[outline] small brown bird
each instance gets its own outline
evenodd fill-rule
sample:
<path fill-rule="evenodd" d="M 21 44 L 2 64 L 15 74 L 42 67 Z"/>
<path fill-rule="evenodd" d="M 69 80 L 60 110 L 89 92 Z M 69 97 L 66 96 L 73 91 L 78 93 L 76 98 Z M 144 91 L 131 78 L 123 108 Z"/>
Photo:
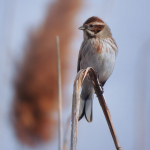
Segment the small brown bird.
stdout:
<path fill-rule="evenodd" d="M 81 69 L 85 69 L 88 67 L 92 67 L 97 73 L 99 81 L 103 87 L 105 83 L 112 73 L 114 68 L 116 59 L 116 55 L 118 50 L 117 46 L 112 36 L 110 29 L 106 23 L 97 17 L 90 17 L 89 19 L 85 21 L 83 25 L 78 29 L 83 30 L 84 39 L 81 45 L 80 51 L 79 51 L 77 67 L 77 72 Z M 92 83 L 88 78 L 87 76 L 82 85 L 82 90 L 80 100 L 79 121 L 85 114 L 85 117 L 88 122 L 92 122 L 92 111 L 93 99 L 94 91 Z"/>

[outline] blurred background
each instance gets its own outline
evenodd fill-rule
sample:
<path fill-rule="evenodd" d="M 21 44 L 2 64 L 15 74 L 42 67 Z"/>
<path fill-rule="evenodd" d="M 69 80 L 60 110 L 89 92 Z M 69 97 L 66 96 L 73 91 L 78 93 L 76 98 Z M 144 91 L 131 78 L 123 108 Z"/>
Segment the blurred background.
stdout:
<path fill-rule="evenodd" d="M 105 92 L 104 94 L 109 108 L 114 126 L 121 146 L 123 150 L 150 150 L 150 93 L 149 95 L 150 87 L 150 25 L 149 12 L 150 0 L 145 1 L 139 0 L 135 1 L 103 0 L 82 1 L 78 0 L 23 0 L 0 0 L 0 149 L 7 150 L 58 150 L 58 138 L 57 79 L 55 35 L 59 35 L 60 39 L 60 47 L 62 78 L 63 100 L 63 132 L 65 132 L 66 124 L 71 111 L 73 84 L 76 74 L 76 68 L 78 53 L 83 37 L 83 33 L 77 29 L 88 18 L 92 16 L 97 16 L 104 20 L 109 26 L 119 49 L 115 68 L 104 88 Z M 94 102 L 94 116 L 93 122 L 89 124 L 84 118 L 79 122 L 77 150 L 83 149 L 87 150 L 96 149 L 108 149 L 115 150 L 115 148 L 109 129 L 98 101 L 95 95 Z M 68 141 L 67 149 L 69 149 L 70 143 L 70 128 L 67 137 Z"/>

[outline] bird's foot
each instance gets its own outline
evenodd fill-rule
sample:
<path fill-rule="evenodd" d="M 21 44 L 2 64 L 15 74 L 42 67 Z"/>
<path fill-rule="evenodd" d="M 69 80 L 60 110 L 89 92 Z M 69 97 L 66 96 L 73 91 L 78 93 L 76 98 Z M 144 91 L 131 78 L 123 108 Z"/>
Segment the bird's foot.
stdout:
<path fill-rule="evenodd" d="M 101 94 L 105 93 L 104 92 L 104 89 L 101 83 L 99 83 L 100 91 L 101 89 Z"/>
<path fill-rule="evenodd" d="M 98 79 L 99 79 L 99 75 L 97 71 L 95 70 L 94 70 L 96 74 L 97 78 Z"/>
<path fill-rule="evenodd" d="M 98 83 L 101 91 L 101 95 L 104 93 L 103 84 L 102 85 L 99 81 L 99 75 L 97 71 L 95 70 L 94 70 L 96 74 Z"/>

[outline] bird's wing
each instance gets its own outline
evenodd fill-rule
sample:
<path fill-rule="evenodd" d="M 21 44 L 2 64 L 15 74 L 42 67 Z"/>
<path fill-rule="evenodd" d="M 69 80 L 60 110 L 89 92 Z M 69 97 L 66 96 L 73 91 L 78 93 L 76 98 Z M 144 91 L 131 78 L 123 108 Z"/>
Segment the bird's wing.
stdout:
<path fill-rule="evenodd" d="M 77 74 L 79 72 L 81 68 L 80 67 L 80 63 L 82 58 L 82 54 L 84 42 L 82 42 L 79 52 L 78 56 L 77 67 Z"/>
<path fill-rule="evenodd" d="M 77 64 L 77 74 L 80 70 L 80 66 L 81 56 L 81 49 L 79 52 Z"/>

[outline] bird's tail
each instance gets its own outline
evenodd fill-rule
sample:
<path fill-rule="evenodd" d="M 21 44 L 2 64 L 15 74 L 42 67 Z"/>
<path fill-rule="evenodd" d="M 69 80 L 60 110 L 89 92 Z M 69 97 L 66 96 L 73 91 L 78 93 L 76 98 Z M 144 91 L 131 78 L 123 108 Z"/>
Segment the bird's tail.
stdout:
<path fill-rule="evenodd" d="M 85 117 L 88 122 L 92 122 L 93 118 L 93 113 L 92 108 L 93 110 L 92 106 L 93 108 L 93 99 L 87 99 L 86 101 L 81 99 L 80 102 L 79 118 L 79 120 L 82 119 L 82 118 L 85 114 Z"/>
<path fill-rule="evenodd" d="M 88 122 L 92 122 L 93 118 L 93 99 L 94 91 L 93 86 L 90 86 L 85 88 L 85 85 L 82 89 L 80 100 L 80 104 L 79 115 L 79 120 L 82 119 L 82 118 L 85 114 L 85 117 Z"/>

